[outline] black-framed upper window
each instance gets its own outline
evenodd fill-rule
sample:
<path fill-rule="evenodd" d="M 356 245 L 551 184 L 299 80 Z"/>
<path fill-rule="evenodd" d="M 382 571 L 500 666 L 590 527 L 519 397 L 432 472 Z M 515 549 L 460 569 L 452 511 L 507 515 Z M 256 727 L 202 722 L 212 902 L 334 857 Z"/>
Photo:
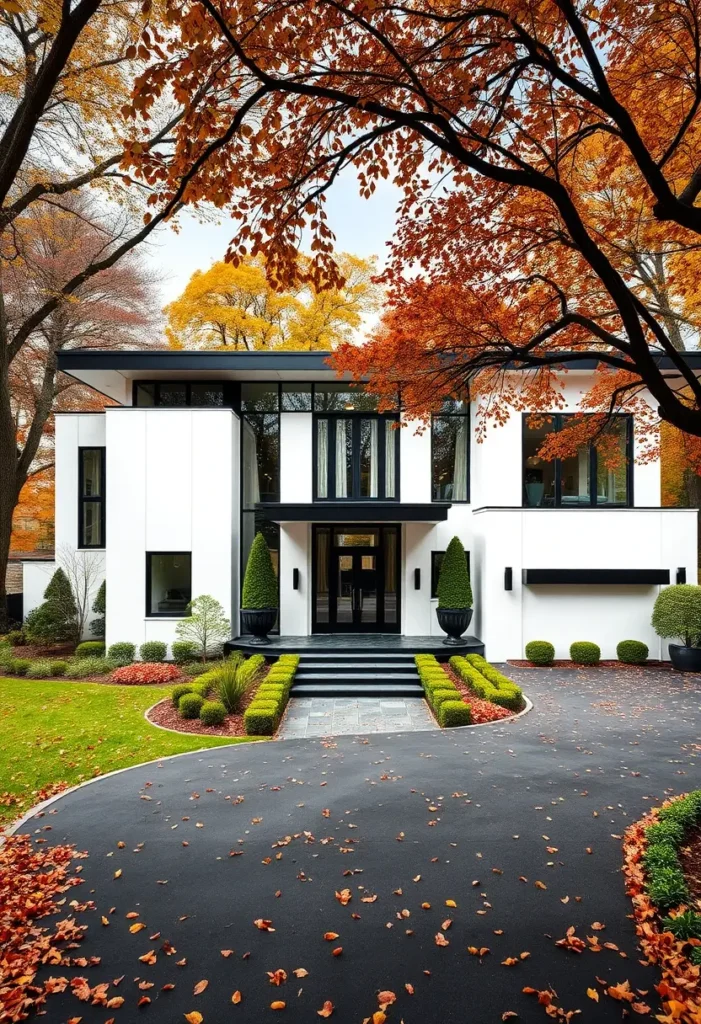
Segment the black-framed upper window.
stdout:
<path fill-rule="evenodd" d="M 192 598 L 192 556 L 190 552 L 148 552 L 146 556 L 146 617 L 183 617 Z"/>
<path fill-rule="evenodd" d="M 445 399 L 440 412 L 432 416 L 431 433 L 432 501 L 468 502 L 470 486 L 470 438 L 469 405 L 467 399 Z"/>
<path fill-rule="evenodd" d="M 105 473 L 106 463 L 104 447 L 79 447 L 79 503 L 78 548 L 105 548 Z"/>
<path fill-rule="evenodd" d="M 201 407 L 210 408 L 222 407 L 232 404 L 225 383 L 220 381 L 207 382 L 167 381 L 140 381 L 133 384 L 133 405 L 139 407 Z"/>
<path fill-rule="evenodd" d="M 399 500 L 399 443 L 398 416 L 394 414 L 360 414 L 349 411 L 345 414 L 317 414 L 314 418 L 313 452 L 315 500 L 325 501 L 372 500 Z"/>
<path fill-rule="evenodd" d="M 602 446 L 593 441 L 581 446 L 575 454 L 563 459 L 543 460 L 538 454 L 548 434 L 562 430 L 573 418 L 574 414 L 523 414 L 523 507 L 539 508 L 556 507 L 562 508 L 628 506 L 633 505 L 633 416 L 625 414 L 616 414 L 606 427 L 607 438 L 605 455 Z M 619 457 L 612 469 L 608 457 L 612 446 L 618 450 Z"/>

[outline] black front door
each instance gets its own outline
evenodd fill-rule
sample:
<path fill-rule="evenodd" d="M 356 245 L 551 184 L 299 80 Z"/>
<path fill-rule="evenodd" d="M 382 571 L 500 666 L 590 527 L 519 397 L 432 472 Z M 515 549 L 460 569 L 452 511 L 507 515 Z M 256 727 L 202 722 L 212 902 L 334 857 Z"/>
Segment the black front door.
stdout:
<path fill-rule="evenodd" d="M 395 525 L 334 527 L 319 526 L 315 527 L 314 545 L 315 561 L 313 572 L 315 587 L 313 598 L 313 632 L 399 632 L 399 527 Z"/>

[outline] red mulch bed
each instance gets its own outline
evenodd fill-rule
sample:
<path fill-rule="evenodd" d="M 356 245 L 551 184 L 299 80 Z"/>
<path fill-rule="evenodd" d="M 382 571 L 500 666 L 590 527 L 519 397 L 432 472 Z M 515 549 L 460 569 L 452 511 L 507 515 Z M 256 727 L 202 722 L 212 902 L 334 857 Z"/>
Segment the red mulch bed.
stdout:
<path fill-rule="evenodd" d="M 585 670 L 599 668 L 625 669 L 638 671 L 647 668 L 672 670 L 671 662 L 648 659 L 644 664 L 635 665 L 614 660 L 601 660 L 597 665 L 583 665 L 575 663 L 570 660 L 555 660 L 549 665 L 544 666 L 536 665 L 526 660 L 508 659 L 507 663 L 515 667 L 539 669 L 560 668 L 580 670 Z"/>
<path fill-rule="evenodd" d="M 464 700 L 470 704 L 472 715 L 473 724 L 481 724 L 493 722 L 513 717 L 514 713 L 477 696 L 452 669 L 449 665 L 443 665 L 443 667 L 462 695 Z"/>
<path fill-rule="evenodd" d="M 213 736 L 246 736 L 243 720 L 243 713 L 254 697 L 256 687 L 244 697 L 242 711 L 238 714 L 227 715 L 223 724 L 219 726 L 207 726 L 197 719 L 182 719 L 170 699 L 162 701 L 153 707 L 147 714 L 147 719 L 154 724 L 183 733 Z"/>

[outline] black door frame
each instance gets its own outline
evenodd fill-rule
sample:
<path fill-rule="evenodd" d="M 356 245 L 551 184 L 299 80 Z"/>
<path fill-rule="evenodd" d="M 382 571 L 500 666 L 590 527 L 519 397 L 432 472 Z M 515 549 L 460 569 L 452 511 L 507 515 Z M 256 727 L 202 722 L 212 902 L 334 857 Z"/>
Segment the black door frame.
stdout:
<path fill-rule="evenodd" d="M 312 612 L 312 633 L 382 633 L 401 634 L 401 575 L 402 553 L 400 524 L 364 523 L 339 524 L 335 523 L 312 524 L 312 585 L 311 589 Z M 376 556 L 378 581 L 377 596 L 378 621 L 374 623 L 338 623 L 333 621 L 335 609 L 335 597 L 337 589 L 338 555 L 356 553 L 360 556 L 370 554 Z M 329 622 L 318 623 L 316 606 L 318 531 L 328 529 L 330 535 L 329 552 Z M 396 531 L 397 542 L 395 587 L 396 595 L 396 623 L 385 624 L 384 619 L 384 603 L 385 557 L 384 532 L 389 527 Z M 379 546 L 339 546 L 332 543 L 333 535 L 336 530 L 348 532 L 378 531 Z"/>

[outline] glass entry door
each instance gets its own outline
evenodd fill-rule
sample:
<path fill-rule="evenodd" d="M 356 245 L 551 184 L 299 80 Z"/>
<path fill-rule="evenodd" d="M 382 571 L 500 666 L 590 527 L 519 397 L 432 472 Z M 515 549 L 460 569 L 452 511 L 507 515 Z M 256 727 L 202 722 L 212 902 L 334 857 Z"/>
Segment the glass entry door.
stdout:
<path fill-rule="evenodd" d="M 318 525 L 314 529 L 314 543 L 315 563 L 313 569 L 315 588 L 313 596 L 313 632 L 399 632 L 399 526 L 342 527 Z"/>

